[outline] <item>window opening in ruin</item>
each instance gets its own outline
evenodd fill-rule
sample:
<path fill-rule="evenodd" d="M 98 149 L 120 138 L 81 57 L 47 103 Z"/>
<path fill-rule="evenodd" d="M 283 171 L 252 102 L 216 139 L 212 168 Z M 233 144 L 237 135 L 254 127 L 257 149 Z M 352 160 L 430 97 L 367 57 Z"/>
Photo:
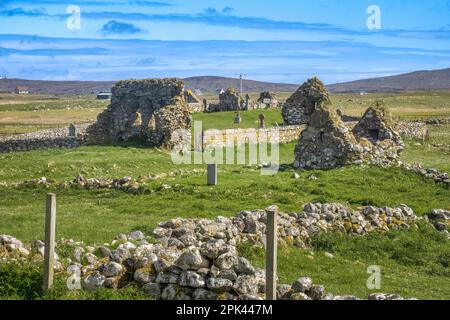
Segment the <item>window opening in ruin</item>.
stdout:
<path fill-rule="evenodd" d="M 324 141 L 324 134 L 325 136 L 324 132 L 320 132 L 319 139 L 320 143 L 323 143 Z"/>
<path fill-rule="evenodd" d="M 379 136 L 380 130 L 378 129 L 368 129 L 368 133 L 370 138 L 374 140 L 379 140 Z"/>

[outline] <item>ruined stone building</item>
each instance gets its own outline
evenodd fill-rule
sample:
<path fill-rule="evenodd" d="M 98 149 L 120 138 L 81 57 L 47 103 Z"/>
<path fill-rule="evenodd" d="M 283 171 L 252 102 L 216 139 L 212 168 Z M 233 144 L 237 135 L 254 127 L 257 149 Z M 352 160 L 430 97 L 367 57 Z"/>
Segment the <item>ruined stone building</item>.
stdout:
<path fill-rule="evenodd" d="M 111 143 L 138 138 L 154 146 L 161 146 L 171 149 L 176 142 L 171 138 L 175 129 L 191 129 L 192 119 L 183 81 L 175 78 L 166 79 L 151 79 L 119 81 L 112 89 L 112 95 L 111 104 L 97 117 L 97 122 L 88 128 L 86 139 L 89 143 Z"/>
<path fill-rule="evenodd" d="M 314 111 L 310 118 L 306 129 L 301 133 L 299 142 L 295 149 L 295 161 L 294 166 L 305 169 L 331 169 L 351 164 L 354 159 L 356 151 L 355 148 L 357 142 L 350 130 L 343 122 L 334 110 L 324 107 L 320 107 Z"/>
<path fill-rule="evenodd" d="M 370 157 L 375 158 L 393 160 L 397 158 L 404 148 L 404 144 L 399 133 L 395 131 L 394 126 L 395 125 L 391 115 L 387 109 L 383 107 L 369 107 L 366 111 L 362 118 L 356 125 L 353 130 L 353 134 L 358 140 L 360 144 L 365 146 L 370 145 Z"/>
<path fill-rule="evenodd" d="M 195 94 L 190 90 L 189 89 L 184 91 L 184 98 L 189 107 L 192 112 L 202 112 L 205 110 L 203 101 Z"/>
<path fill-rule="evenodd" d="M 279 102 L 276 96 L 276 94 L 271 92 L 265 91 L 266 92 L 261 92 L 259 97 L 258 100 L 259 108 L 262 109 L 266 109 L 277 108 L 279 104 Z"/>
<path fill-rule="evenodd" d="M 282 108 L 282 115 L 285 125 L 296 125 L 307 124 L 311 116 L 316 109 L 325 103 L 330 102 L 329 94 L 324 85 L 317 77 L 313 77 L 301 85 L 298 89 L 291 97 L 287 99 Z"/>
<path fill-rule="evenodd" d="M 229 88 L 219 94 L 219 104 L 209 104 L 207 112 L 217 112 L 232 111 L 236 111 L 244 105 L 244 101 L 241 101 L 240 95 L 238 91 L 234 88 Z"/>
<path fill-rule="evenodd" d="M 386 166 L 395 161 L 402 152 L 404 145 L 399 135 L 392 127 L 392 121 L 386 109 L 378 107 L 369 108 L 353 130 L 349 129 L 335 111 L 323 105 L 314 111 L 305 130 L 301 133 L 299 142 L 295 149 L 295 167 L 306 169 L 331 169 L 353 164 L 374 164 Z"/>
<path fill-rule="evenodd" d="M 373 143 L 376 143 L 377 141 L 392 140 L 396 142 L 400 141 L 400 135 L 394 131 L 393 126 L 393 121 L 392 117 L 387 109 L 382 107 L 369 107 L 366 111 L 362 118 L 356 125 L 353 130 L 354 135 L 359 138 L 363 138 L 367 139 Z"/>

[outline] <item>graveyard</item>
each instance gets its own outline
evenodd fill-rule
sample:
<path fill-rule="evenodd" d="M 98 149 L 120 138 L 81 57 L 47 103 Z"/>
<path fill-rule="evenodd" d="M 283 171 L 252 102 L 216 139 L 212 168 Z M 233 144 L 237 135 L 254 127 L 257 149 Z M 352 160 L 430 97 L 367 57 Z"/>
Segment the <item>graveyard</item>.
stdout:
<path fill-rule="evenodd" d="M 450 96 L 448 92 L 419 92 L 367 95 L 329 94 L 318 78 L 311 78 L 294 93 L 249 93 L 240 100 L 236 90 L 227 90 L 222 95 L 206 94 L 202 99 L 183 89 L 183 83 L 175 79 L 155 79 L 120 81 L 113 89 L 113 99 L 110 104 L 85 96 L 52 98 L 40 96 L 0 101 L 1 123 L 0 184 L 1 234 L 0 249 L 0 298 L 9 299 L 264 299 L 267 212 L 279 213 L 278 237 L 278 298 L 298 300 L 344 299 L 446 299 L 450 298 L 449 190 Z M 267 163 L 218 163 L 215 183 L 208 183 L 208 162 L 173 164 L 170 151 L 178 142 L 177 129 L 193 130 L 196 121 L 201 121 L 204 129 L 201 149 L 190 145 L 190 158 L 204 157 L 208 147 L 218 146 L 225 152 L 235 152 L 239 146 L 225 145 L 216 131 L 231 129 L 236 137 L 245 136 L 242 145 L 248 158 L 251 144 L 261 142 L 261 136 L 276 129 L 291 128 L 279 145 L 279 170 L 273 175 L 261 175 Z M 53 290 L 42 291 L 46 197 L 48 193 L 56 194 L 56 265 Z M 366 287 L 368 266 L 379 265 L 383 274 L 381 290 Z M 71 266 L 80 266 L 80 288 L 74 290 L 67 287 Z M 235 123 L 235 115 L 240 106 L 241 123 Z"/>

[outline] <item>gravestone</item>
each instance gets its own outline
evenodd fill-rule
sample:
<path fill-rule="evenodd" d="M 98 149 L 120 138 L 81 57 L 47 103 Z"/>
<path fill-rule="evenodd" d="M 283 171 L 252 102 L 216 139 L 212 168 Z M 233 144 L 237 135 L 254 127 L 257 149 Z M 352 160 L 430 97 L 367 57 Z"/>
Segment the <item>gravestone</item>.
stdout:
<path fill-rule="evenodd" d="M 261 129 L 265 128 L 265 116 L 264 114 L 260 114 L 259 117 L 259 126 Z"/>
<path fill-rule="evenodd" d="M 234 121 L 235 124 L 240 124 L 242 121 L 241 114 L 240 116 L 240 111 L 237 111 Z"/>
<path fill-rule="evenodd" d="M 217 185 L 217 164 L 208 164 L 207 169 L 207 182 L 209 186 L 213 186 Z"/>
<path fill-rule="evenodd" d="M 69 137 L 76 137 L 77 133 L 76 131 L 77 131 L 75 126 L 74 124 L 70 124 L 68 129 L 69 131 Z"/>

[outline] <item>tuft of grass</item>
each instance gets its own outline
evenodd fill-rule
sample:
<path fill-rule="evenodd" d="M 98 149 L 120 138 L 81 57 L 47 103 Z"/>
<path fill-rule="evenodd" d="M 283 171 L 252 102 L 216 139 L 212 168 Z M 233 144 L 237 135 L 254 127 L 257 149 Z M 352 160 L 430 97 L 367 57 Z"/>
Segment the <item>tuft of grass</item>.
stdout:
<path fill-rule="evenodd" d="M 129 286 L 116 290 L 112 290 L 104 288 L 92 292 L 84 290 L 70 290 L 67 286 L 67 275 L 56 273 L 53 289 L 44 293 L 42 289 L 43 277 L 43 269 L 42 264 L 38 263 L 25 262 L 20 264 L 14 263 L 7 263 L 9 264 L 0 263 L 0 300 L 150 300 L 150 296 L 146 295 L 141 289 L 135 286 Z"/>
<path fill-rule="evenodd" d="M 312 240 L 313 250 L 307 250 L 286 246 L 279 247 L 278 257 L 278 269 L 279 283 L 286 283 L 290 284 L 296 279 L 303 276 L 310 276 L 315 284 L 322 284 L 326 286 L 326 291 L 338 295 L 352 294 L 364 299 L 371 293 L 379 292 L 400 294 L 405 297 L 414 297 L 420 299 L 450 299 L 450 272 L 449 261 L 450 249 L 444 236 L 427 224 L 421 224 L 418 229 L 395 231 L 384 233 L 374 233 L 361 237 L 337 233 L 324 233 Z M 247 245 L 239 246 L 239 252 L 257 266 L 264 267 L 265 263 L 265 254 L 263 249 Z M 368 266 L 379 266 L 381 271 L 381 289 L 369 290 L 366 284 L 371 273 L 367 272 Z M 328 258 L 324 253 L 331 253 L 335 258 Z"/>

